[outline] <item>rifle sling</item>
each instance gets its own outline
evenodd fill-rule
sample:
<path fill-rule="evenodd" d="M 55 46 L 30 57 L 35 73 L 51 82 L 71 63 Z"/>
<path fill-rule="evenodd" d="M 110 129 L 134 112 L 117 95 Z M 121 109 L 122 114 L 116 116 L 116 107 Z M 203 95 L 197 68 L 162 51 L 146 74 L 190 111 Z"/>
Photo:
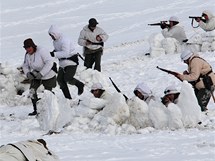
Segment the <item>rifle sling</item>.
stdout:
<path fill-rule="evenodd" d="M 10 145 L 19 150 L 23 155 L 26 159 L 26 161 L 29 161 L 25 154 L 23 153 L 21 149 L 20 149 L 16 146 L 13 144 L 7 144 Z"/>

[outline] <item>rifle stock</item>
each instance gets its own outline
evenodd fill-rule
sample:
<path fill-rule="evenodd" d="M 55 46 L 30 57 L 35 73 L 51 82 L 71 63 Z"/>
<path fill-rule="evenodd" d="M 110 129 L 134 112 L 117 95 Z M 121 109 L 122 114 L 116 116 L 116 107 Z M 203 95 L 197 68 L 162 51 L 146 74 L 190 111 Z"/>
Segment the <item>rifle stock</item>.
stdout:
<path fill-rule="evenodd" d="M 117 91 L 117 92 L 121 93 L 120 89 L 118 88 L 111 78 L 110 76 L 109 78 L 112 84 Z M 128 100 L 128 98 L 124 93 L 123 95 L 126 101 Z"/>

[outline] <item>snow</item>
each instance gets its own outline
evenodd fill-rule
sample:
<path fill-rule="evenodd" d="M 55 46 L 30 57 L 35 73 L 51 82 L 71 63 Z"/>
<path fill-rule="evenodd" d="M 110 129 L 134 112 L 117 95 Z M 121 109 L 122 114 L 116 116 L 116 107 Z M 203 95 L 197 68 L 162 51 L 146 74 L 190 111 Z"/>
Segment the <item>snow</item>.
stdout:
<path fill-rule="evenodd" d="M 191 161 L 215 161 L 215 111 L 213 99 L 209 102 L 207 115 L 199 110 L 193 91 L 189 84 L 185 82 L 181 82 L 171 75 L 158 70 L 156 66 L 161 67 L 182 73 L 187 67 L 180 59 L 180 54 L 165 54 L 161 49 L 150 57 L 144 54 L 149 51 L 151 42 L 160 45 L 161 36 L 159 27 L 152 27 L 147 24 L 169 19 L 170 16 L 175 15 L 179 17 L 181 24 L 185 29 L 188 38 L 193 38 L 198 42 L 203 34 L 207 36 L 201 28 L 193 29 L 190 24 L 191 20 L 187 16 L 200 15 L 203 10 L 210 10 L 215 14 L 214 0 L 201 1 L 193 0 L 188 1 L 182 0 L 153 0 L 149 1 L 141 0 L 131 1 L 115 0 L 94 0 L 90 1 L 82 0 L 40 0 L 34 1 L 20 0 L 18 4 L 10 0 L 1 2 L 1 33 L 0 44 L 1 48 L 0 57 L 0 105 L 0 145 L 35 138 L 42 138 L 46 140 L 49 148 L 55 152 L 62 161 L 123 160 L 178 161 L 182 160 Z M 58 86 L 54 90 L 55 95 L 45 90 L 41 87 L 38 91 L 40 99 L 37 110 L 41 113 L 37 118 L 27 116 L 33 110 L 29 97 L 28 85 L 19 83 L 25 78 L 15 69 L 22 64 L 25 52 L 22 46 L 25 39 L 31 37 L 37 44 L 45 47 L 52 51 L 52 41 L 48 34 L 49 27 L 53 24 L 58 25 L 62 32 L 70 36 L 76 43 L 81 30 L 91 17 L 96 17 L 101 27 L 111 36 L 105 44 L 105 49 L 102 58 L 102 73 L 90 69 L 86 71 L 81 60 L 75 77 L 86 83 L 84 92 L 81 96 L 77 96 L 77 88 L 69 85 L 73 101 L 65 100 Z M 167 108 L 159 102 L 165 88 L 170 85 L 174 85 L 181 89 L 178 104 L 172 104 Z M 134 97 L 133 91 L 137 84 L 144 81 L 151 89 L 157 100 L 147 104 Z M 91 84 L 100 82 L 109 94 L 111 98 L 103 100 L 94 98 L 90 92 Z M 204 52 L 198 53 L 215 68 L 215 61 L 214 52 L 206 51 L 209 47 L 205 41 Z M 110 76 L 124 95 L 131 99 L 127 105 L 122 95 L 117 93 L 110 81 Z M 62 131 L 60 134 L 44 135 L 50 130 Z M 26 90 L 22 96 L 16 95 L 16 89 Z M 82 48 L 76 44 L 78 52 L 82 54 Z M 172 49 L 173 44 L 167 48 Z M 203 123 L 198 125 L 199 120 Z M 81 100 L 78 107 L 79 98 Z M 104 110 L 99 110 L 105 106 Z M 127 115 L 129 110 L 131 114 Z"/>

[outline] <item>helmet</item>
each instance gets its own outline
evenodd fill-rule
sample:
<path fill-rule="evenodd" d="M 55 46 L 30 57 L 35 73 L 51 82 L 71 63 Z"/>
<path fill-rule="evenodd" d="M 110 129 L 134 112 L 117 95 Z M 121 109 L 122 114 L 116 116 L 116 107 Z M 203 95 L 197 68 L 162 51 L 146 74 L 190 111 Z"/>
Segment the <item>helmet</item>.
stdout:
<path fill-rule="evenodd" d="M 176 87 L 172 85 L 173 86 L 168 86 L 164 91 L 165 96 L 166 95 L 171 94 L 179 94 L 180 93 L 176 88 Z"/>
<path fill-rule="evenodd" d="M 170 17 L 169 21 L 179 22 L 179 21 L 178 17 L 174 16 L 173 16 L 171 17 Z"/>
<path fill-rule="evenodd" d="M 188 50 L 184 50 L 181 54 L 181 56 L 180 56 L 182 61 L 184 61 L 188 59 L 193 55 L 192 51 Z"/>
<path fill-rule="evenodd" d="M 103 87 L 101 83 L 94 83 L 91 87 L 91 92 L 93 90 L 102 89 L 103 91 Z"/>
<path fill-rule="evenodd" d="M 152 95 L 152 92 L 146 84 L 142 82 L 141 84 L 140 82 L 134 90 L 134 92 L 135 94 L 135 91 L 139 91 L 144 97 L 148 97 Z"/>

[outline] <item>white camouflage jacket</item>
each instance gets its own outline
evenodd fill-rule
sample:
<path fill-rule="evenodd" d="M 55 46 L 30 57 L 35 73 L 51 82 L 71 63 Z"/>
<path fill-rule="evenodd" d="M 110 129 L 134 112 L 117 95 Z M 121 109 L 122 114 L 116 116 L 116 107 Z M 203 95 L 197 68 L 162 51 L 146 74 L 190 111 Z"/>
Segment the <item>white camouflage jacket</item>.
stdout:
<path fill-rule="evenodd" d="M 68 58 L 76 54 L 77 53 L 75 49 L 75 47 L 72 41 L 67 37 L 60 33 L 57 27 L 53 25 L 52 25 L 49 30 L 48 32 L 55 37 L 56 40 L 53 41 L 54 50 L 55 50 L 54 54 L 56 58 L 60 59 L 61 58 Z M 74 61 L 68 60 L 60 60 L 59 62 L 59 66 L 61 67 L 65 67 L 71 65 L 77 65 Z"/>
<path fill-rule="evenodd" d="M 44 80 L 49 79 L 55 76 L 56 74 L 52 69 L 54 62 L 54 58 L 50 55 L 49 51 L 46 50 L 38 46 L 36 52 L 31 55 L 27 53 L 26 53 L 24 62 L 23 66 L 23 70 L 26 75 L 27 75 L 28 72 L 33 72 L 31 71 L 35 70 L 41 73 L 42 77 L 41 79 Z"/>
<path fill-rule="evenodd" d="M 35 140 L 28 140 L 26 141 L 18 142 L 13 144 L 9 144 L 4 146 L 0 148 L 0 160 L 2 159 L 10 161 L 11 159 L 12 157 L 13 159 L 13 161 L 26 161 L 25 157 L 26 157 L 28 161 L 59 161 L 59 158 L 52 152 L 45 148 L 43 144 Z M 2 158 L 3 157 L 5 158 Z"/>
<path fill-rule="evenodd" d="M 215 15 L 214 17 L 212 13 L 208 11 L 204 11 L 203 13 L 207 15 L 209 19 L 206 23 L 202 21 L 199 22 L 199 26 L 204 30 L 207 31 L 211 31 L 215 29 Z"/>
<path fill-rule="evenodd" d="M 88 40 L 95 43 L 99 43 L 100 42 L 96 40 L 96 36 L 98 35 L 102 38 L 102 42 L 105 42 L 108 38 L 109 37 L 103 29 L 97 26 L 96 27 L 93 32 L 88 28 L 88 25 L 86 25 L 82 30 L 80 33 L 79 39 L 78 40 L 78 44 L 81 46 L 87 47 L 88 48 L 92 50 L 94 50 L 98 49 L 102 47 L 101 45 L 88 45 L 86 46 L 86 41 Z"/>
<path fill-rule="evenodd" d="M 174 38 L 181 44 L 184 42 L 182 41 L 187 39 L 184 29 L 181 27 L 182 26 L 176 25 L 174 26 L 169 29 L 166 28 L 162 30 L 162 35 L 166 38 L 170 37 L 173 38 Z"/>

